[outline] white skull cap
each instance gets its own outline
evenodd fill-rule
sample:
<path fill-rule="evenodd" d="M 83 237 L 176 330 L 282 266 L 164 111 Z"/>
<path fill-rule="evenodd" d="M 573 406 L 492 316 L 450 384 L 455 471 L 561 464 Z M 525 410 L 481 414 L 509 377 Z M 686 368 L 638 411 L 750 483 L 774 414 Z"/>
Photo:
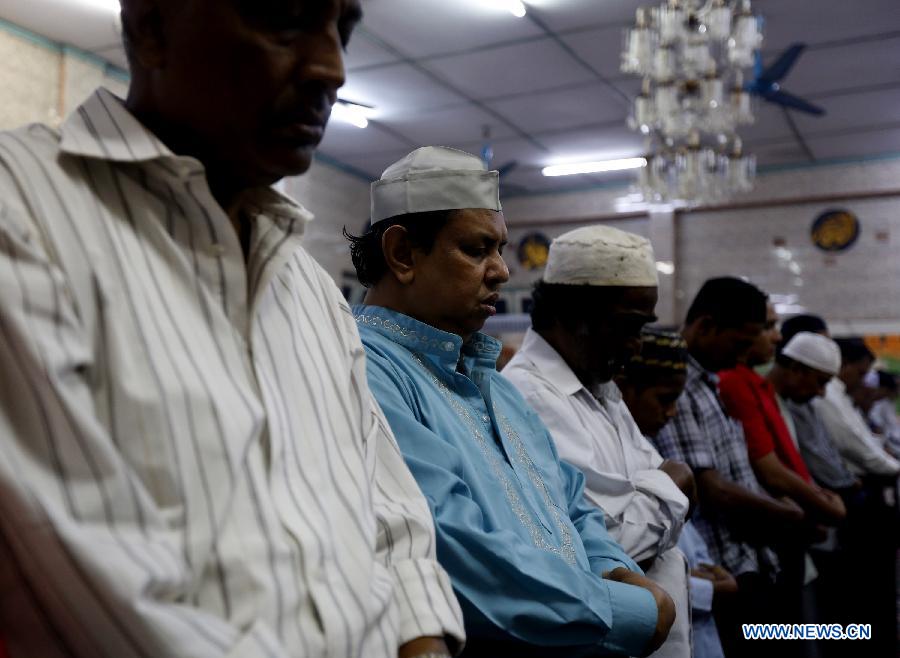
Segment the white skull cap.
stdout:
<path fill-rule="evenodd" d="M 419 212 L 461 209 L 484 209 L 501 211 L 499 195 L 499 172 L 488 171 L 479 157 L 448 147 L 427 146 L 417 149 L 386 169 L 379 180 L 371 184 L 371 224 L 392 217 Z"/>
<path fill-rule="evenodd" d="M 792 337 L 782 350 L 782 354 L 808 367 L 833 376 L 838 375 L 841 365 L 841 355 L 839 346 L 831 339 L 823 335 L 810 332 L 799 332 Z"/>
<path fill-rule="evenodd" d="M 557 237 L 551 244 L 543 280 L 549 284 L 644 287 L 659 285 L 654 253 L 651 244 L 646 238 L 604 225 L 595 225 L 574 230 Z"/>

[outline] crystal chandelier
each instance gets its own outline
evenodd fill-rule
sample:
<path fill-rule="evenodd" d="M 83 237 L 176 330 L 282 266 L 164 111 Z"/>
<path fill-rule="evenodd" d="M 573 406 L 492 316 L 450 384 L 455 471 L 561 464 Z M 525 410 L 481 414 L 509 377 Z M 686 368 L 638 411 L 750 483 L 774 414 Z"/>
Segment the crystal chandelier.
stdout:
<path fill-rule="evenodd" d="M 751 11 L 750 0 L 706 0 L 668 0 L 658 7 L 637 9 L 635 26 L 626 31 L 620 70 L 643 77 L 641 93 L 635 98 L 628 126 L 646 136 L 647 165 L 640 170 L 638 185 L 645 202 L 682 202 L 691 205 L 720 201 L 732 195 L 752 188 L 756 165 L 754 156 L 744 154 L 737 128 L 754 122 L 750 95 L 744 88 L 744 69 L 751 67 L 762 41 L 761 22 Z"/>

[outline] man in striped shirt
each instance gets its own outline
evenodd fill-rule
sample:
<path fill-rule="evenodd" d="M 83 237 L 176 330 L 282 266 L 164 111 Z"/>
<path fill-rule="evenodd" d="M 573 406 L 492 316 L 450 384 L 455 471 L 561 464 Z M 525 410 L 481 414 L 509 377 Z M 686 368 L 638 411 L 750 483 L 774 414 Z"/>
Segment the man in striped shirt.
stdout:
<path fill-rule="evenodd" d="M 280 178 L 306 171 L 344 77 L 342 51 L 361 12 L 356 0 L 285 2 L 123 0 L 123 21 L 134 78 L 127 102 L 100 89 L 56 131 L 39 124 L 0 135 L 0 556 L 0 625 L 12 657 L 255 658 L 445 656 L 463 644 L 462 619 L 448 579 L 435 558 L 435 534 L 429 510 L 367 385 L 364 354 L 351 311 L 330 279 L 300 245 L 309 213 L 267 186 Z"/>

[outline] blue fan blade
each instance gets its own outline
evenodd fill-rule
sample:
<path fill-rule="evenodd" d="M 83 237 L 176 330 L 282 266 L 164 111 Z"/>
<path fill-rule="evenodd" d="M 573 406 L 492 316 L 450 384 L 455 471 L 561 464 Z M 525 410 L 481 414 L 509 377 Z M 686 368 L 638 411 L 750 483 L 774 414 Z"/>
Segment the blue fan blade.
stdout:
<path fill-rule="evenodd" d="M 777 82 L 783 79 L 794 65 L 797 59 L 806 47 L 806 44 L 798 43 L 791 46 L 781 54 L 776 61 L 757 76 L 759 80 L 763 80 L 767 82 Z"/>
<path fill-rule="evenodd" d="M 754 54 L 754 77 L 753 86 L 756 86 L 756 81 L 760 79 L 763 73 L 763 64 L 761 52 L 757 49 Z"/>
<path fill-rule="evenodd" d="M 498 169 L 499 178 L 503 178 L 518 166 L 518 161 L 512 160 L 500 167 Z"/>
<path fill-rule="evenodd" d="M 768 92 L 763 96 L 766 100 L 785 107 L 797 110 L 814 115 L 820 116 L 826 114 L 824 109 L 796 96 L 782 90 Z"/>

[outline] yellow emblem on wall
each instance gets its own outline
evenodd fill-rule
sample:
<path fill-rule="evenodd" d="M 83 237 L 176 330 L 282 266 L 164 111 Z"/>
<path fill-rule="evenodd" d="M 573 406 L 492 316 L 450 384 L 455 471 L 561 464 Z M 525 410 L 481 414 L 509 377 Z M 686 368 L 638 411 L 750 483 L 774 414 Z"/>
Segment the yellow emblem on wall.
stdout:
<path fill-rule="evenodd" d="M 831 252 L 843 251 L 851 247 L 859 237 L 861 228 L 858 218 L 850 211 L 839 209 L 826 211 L 817 217 L 813 223 L 811 230 L 812 241 L 820 249 Z"/>
<path fill-rule="evenodd" d="M 543 234 L 539 232 L 526 234 L 519 243 L 517 254 L 520 264 L 527 269 L 531 270 L 543 268 L 546 264 L 549 252 L 550 240 Z"/>

